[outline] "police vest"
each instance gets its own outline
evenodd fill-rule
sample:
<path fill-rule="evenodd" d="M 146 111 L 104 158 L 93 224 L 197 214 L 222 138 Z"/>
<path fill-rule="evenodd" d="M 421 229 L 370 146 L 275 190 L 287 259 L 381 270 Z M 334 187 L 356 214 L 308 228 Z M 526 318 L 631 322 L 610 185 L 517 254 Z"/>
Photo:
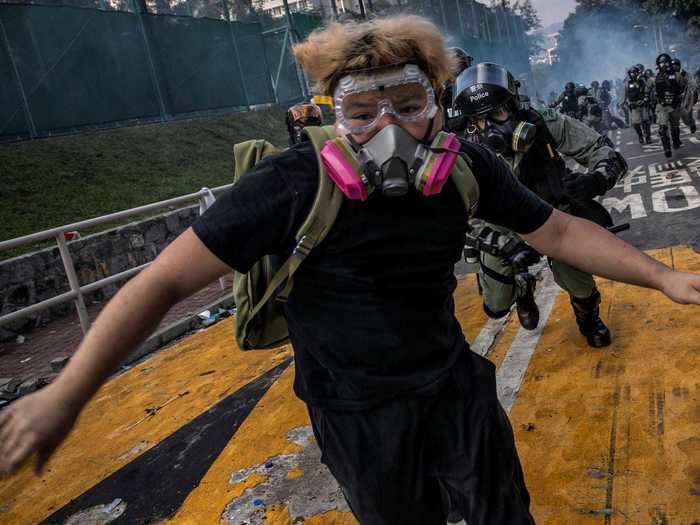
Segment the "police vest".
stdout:
<path fill-rule="evenodd" d="M 659 74 L 656 78 L 656 91 L 659 102 L 664 106 L 675 106 L 679 104 L 681 100 L 683 90 L 676 74 L 671 74 L 665 75 Z"/>
<path fill-rule="evenodd" d="M 643 97 L 643 90 L 641 85 L 639 81 L 634 81 L 629 83 L 627 87 L 628 89 L 628 98 L 631 103 L 642 101 Z"/>
<path fill-rule="evenodd" d="M 565 112 L 578 112 L 578 99 L 575 94 L 571 95 L 565 95 L 563 101 L 562 106 Z"/>

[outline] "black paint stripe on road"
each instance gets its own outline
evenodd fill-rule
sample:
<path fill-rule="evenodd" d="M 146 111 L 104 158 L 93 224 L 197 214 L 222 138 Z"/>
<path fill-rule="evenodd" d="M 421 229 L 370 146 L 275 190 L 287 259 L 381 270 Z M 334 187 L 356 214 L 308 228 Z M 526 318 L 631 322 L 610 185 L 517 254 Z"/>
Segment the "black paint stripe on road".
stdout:
<path fill-rule="evenodd" d="M 172 516 L 180 507 L 188 495 L 198 484 L 252 410 L 274 382 L 290 364 L 291 357 L 227 397 L 169 436 L 157 445 L 117 471 L 44 520 L 42 524 L 62 524 L 74 514 L 101 505 L 107 505 L 120 498 L 126 505 L 126 510 L 115 520 L 109 523 L 136 524 L 152 523 Z"/>

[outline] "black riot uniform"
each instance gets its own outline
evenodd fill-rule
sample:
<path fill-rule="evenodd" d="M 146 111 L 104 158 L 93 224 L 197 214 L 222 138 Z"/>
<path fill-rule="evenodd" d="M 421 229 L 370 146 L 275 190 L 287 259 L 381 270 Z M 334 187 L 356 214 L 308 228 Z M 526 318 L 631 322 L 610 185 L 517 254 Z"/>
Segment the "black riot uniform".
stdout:
<path fill-rule="evenodd" d="M 640 144 L 651 144 L 651 123 L 648 106 L 649 102 L 648 89 L 647 85 L 642 74 L 644 71 L 639 69 L 639 65 L 635 65 L 628 70 L 626 82 L 623 91 L 623 95 L 619 105 L 629 107 L 630 121 L 638 135 Z"/>
<path fill-rule="evenodd" d="M 564 90 L 554 102 L 548 106 L 552 108 L 555 108 L 561 104 L 560 112 L 574 118 L 579 118 L 579 106 L 578 97 L 576 91 L 576 86 L 572 81 L 565 84 Z"/>
<path fill-rule="evenodd" d="M 517 89 L 518 84 L 504 67 L 496 64 L 483 63 L 473 66 L 459 76 L 456 82 L 455 105 L 476 123 L 484 142 L 501 155 L 510 165 L 514 175 L 526 186 L 543 199 L 562 210 L 608 227 L 613 224 L 610 215 L 594 198 L 612 188 L 627 169 L 627 164 L 609 140 L 575 119 L 549 109 L 537 110 L 521 105 Z M 539 259 L 519 237 L 511 231 L 489 223 L 480 222 L 472 225 L 467 244 L 469 250 L 477 250 L 480 267 L 479 277 L 486 314 L 493 318 L 506 315 L 514 301 L 522 327 L 533 330 L 539 322 L 539 312 L 533 298 L 534 280 L 526 268 Z M 558 261 L 550 260 L 555 281 L 569 293 L 579 329 L 592 347 L 609 346 L 611 339 L 610 332 L 599 317 L 600 294 L 591 275 Z M 588 173 L 569 172 L 560 153 L 567 155 L 588 168 Z"/>
<path fill-rule="evenodd" d="M 666 157 L 670 158 L 672 154 L 671 145 L 676 149 L 681 147 L 680 135 L 680 121 L 681 105 L 685 88 L 681 78 L 674 70 L 670 56 L 663 52 L 656 59 L 658 73 L 655 78 L 656 108 L 657 122 L 659 126 L 659 134 Z"/>

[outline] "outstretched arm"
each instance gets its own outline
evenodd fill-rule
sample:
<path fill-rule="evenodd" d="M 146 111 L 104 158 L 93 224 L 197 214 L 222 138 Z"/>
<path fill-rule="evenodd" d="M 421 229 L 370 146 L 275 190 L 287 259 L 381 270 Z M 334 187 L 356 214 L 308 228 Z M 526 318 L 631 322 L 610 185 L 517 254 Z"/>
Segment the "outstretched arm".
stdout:
<path fill-rule="evenodd" d="M 595 224 L 589 221 L 554 210 L 547 221 L 535 231 L 521 236 L 538 251 L 553 258 L 567 263 L 581 270 L 613 280 L 659 290 L 675 302 L 683 304 L 700 304 L 700 275 L 676 272 Z"/>
<path fill-rule="evenodd" d="M 41 468 L 71 429 L 81 409 L 97 390 L 134 349 L 150 335 L 171 307 L 231 270 L 228 266 L 211 253 L 190 228 L 169 245 L 150 266 L 126 284 L 106 306 L 99 316 L 65 369 L 57 379 L 43 390 L 21 399 L 0 413 L 0 474 L 16 470 L 34 451 L 38 453 L 37 471 Z"/>

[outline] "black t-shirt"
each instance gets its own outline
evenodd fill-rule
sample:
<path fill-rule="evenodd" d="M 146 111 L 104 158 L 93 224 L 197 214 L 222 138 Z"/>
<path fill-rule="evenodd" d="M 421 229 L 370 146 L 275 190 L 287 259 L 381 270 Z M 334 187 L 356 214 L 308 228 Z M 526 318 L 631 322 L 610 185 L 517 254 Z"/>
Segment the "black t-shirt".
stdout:
<path fill-rule="evenodd" d="M 453 291 L 457 288 L 453 268 L 463 250 L 467 225 L 465 206 L 454 184 L 449 179 L 440 194 L 426 198 L 413 191 L 402 197 L 386 197 L 376 190 L 365 202 L 345 200 L 326 239 L 316 247 L 295 273 L 294 285 L 285 309 L 296 360 L 295 392 L 304 402 L 332 409 L 364 409 L 389 398 L 404 394 L 418 395 L 436 389 L 465 347 L 464 335 L 454 315 Z M 286 258 L 293 250 L 295 234 L 308 214 L 318 187 L 318 171 L 314 149 L 308 141 L 264 160 L 221 197 L 193 226 L 195 233 L 215 255 L 239 272 L 245 272 L 265 254 L 280 254 Z M 552 208 L 520 184 L 512 175 L 506 164 L 482 146 L 463 142 L 462 150 L 470 157 L 481 194 L 476 216 L 520 233 L 529 233 L 540 227 L 550 215 Z"/>

